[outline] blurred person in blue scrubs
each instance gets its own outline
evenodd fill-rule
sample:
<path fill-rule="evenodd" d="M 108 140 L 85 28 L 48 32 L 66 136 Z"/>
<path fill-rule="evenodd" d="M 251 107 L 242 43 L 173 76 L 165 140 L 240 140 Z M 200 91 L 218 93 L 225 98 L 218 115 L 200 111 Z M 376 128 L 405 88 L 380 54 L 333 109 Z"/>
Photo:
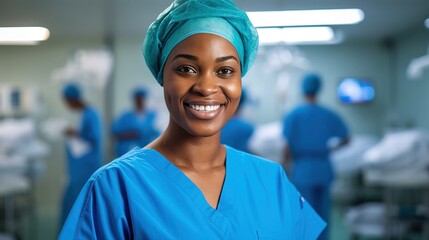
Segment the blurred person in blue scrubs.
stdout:
<path fill-rule="evenodd" d="M 254 125 L 252 123 L 240 116 L 240 111 L 247 102 L 247 91 L 243 88 L 239 104 L 237 110 L 234 115 L 226 124 L 223 128 L 221 134 L 221 143 L 225 144 L 238 150 L 250 153 L 250 151 L 248 147 L 250 139 L 255 129 Z"/>
<path fill-rule="evenodd" d="M 285 167 L 290 174 L 292 181 L 298 189 L 325 221 L 329 221 L 330 205 L 330 194 L 331 184 L 334 178 L 333 168 L 329 159 L 330 151 L 334 150 L 329 147 L 329 140 L 336 138 L 338 143 L 335 147 L 341 147 L 349 142 L 349 132 L 345 123 L 338 114 L 327 108 L 321 105 L 317 101 L 317 96 L 322 86 L 322 79 L 317 73 L 307 73 L 302 80 L 302 91 L 305 98 L 305 103 L 297 107 L 285 116 L 283 123 L 283 135 L 287 142 L 286 148 L 284 152 L 285 158 Z M 327 239 L 328 234 L 326 229 L 320 239 Z"/>
<path fill-rule="evenodd" d="M 96 109 L 90 106 L 83 100 L 82 91 L 79 85 L 72 83 L 68 83 L 63 88 L 62 95 L 66 105 L 73 111 L 80 113 L 80 122 L 77 128 L 66 128 L 63 134 L 67 137 L 66 152 L 68 175 L 68 182 L 63 196 L 61 216 L 61 226 L 63 225 L 79 193 L 86 182 L 95 171 L 102 165 L 101 132 L 101 124 L 99 115 Z"/>
<path fill-rule="evenodd" d="M 238 106 L 242 90 L 241 80 L 257 56 L 258 34 L 245 13 L 230 0 L 176 0 L 149 27 L 143 45 L 143 52 L 147 66 L 163 89 L 165 102 L 170 115 L 168 126 L 161 136 L 143 148 L 136 148 L 100 169 L 90 178 L 77 200 L 58 238 L 61 239 L 277 239 L 316 239 L 325 226 L 324 222 L 289 181 L 281 165 L 221 144 L 221 129 L 234 114 Z"/>
<path fill-rule="evenodd" d="M 133 91 L 132 97 L 134 105 L 134 109 L 122 113 L 115 121 L 112 126 L 112 133 L 115 137 L 116 141 L 116 156 L 119 157 L 135 147 L 144 147 L 160 135 L 160 133 L 155 126 L 156 112 L 153 111 L 146 108 L 146 101 L 148 93 L 147 88 L 139 87 Z"/>

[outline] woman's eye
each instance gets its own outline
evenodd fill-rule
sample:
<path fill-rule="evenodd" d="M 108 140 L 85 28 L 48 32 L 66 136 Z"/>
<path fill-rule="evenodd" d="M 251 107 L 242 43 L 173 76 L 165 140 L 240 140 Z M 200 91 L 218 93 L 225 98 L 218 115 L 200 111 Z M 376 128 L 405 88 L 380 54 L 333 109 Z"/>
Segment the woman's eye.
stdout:
<path fill-rule="evenodd" d="M 222 68 L 218 70 L 218 74 L 221 75 L 231 75 L 234 71 L 233 69 L 229 68 Z"/>
<path fill-rule="evenodd" d="M 177 71 L 181 73 L 196 73 L 196 70 L 194 68 L 187 66 L 181 66 L 177 68 Z"/>

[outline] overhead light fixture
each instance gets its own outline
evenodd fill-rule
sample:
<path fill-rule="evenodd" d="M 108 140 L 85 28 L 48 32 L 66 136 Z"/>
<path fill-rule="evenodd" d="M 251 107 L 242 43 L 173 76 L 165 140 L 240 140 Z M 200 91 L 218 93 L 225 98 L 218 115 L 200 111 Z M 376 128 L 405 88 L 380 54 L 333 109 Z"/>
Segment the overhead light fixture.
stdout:
<path fill-rule="evenodd" d="M 0 27 L 0 44 L 5 45 L 34 45 L 41 41 L 44 41 L 48 39 L 50 35 L 49 29 L 42 27 Z"/>
<path fill-rule="evenodd" d="M 429 18 L 427 18 L 424 22 L 425 27 L 429 29 Z"/>
<path fill-rule="evenodd" d="M 255 27 L 276 27 L 299 26 L 311 26 L 332 25 L 355 24 L 361 22 L 364 18 L 364 12 L 359 9 L 326 9 L 322 10 L 301 10 L 279 11 L 264 11 L 246 12 L 249 18 Z"/>
<path fill-rule="evenodd" d="M 297 27 L 293 28 L 257 28 L 259 39 L 261 45 L 269 45 L 282 43 L 293 44 L 297 44 L 330 43 L 337 43 L 340 39 L 336 37 L 332 28 L 328 27 Z"/>

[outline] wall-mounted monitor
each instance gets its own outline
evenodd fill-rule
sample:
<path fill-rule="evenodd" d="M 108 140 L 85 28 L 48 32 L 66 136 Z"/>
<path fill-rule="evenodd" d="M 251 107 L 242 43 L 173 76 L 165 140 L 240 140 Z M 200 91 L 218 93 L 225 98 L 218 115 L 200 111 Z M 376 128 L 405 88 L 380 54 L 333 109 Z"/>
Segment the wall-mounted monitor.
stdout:
<path fill-rule="evenodd" d="M 340 81 L 337 87 L 337 95 L 340 101 L 347 104 L 355 104 L 364 103 L 372 101 L 375 97 L 375 90 L 373 84 L 369 81 L 365 79 L 358 78 L 352 77 L 348 77 L 340 80 Z"/>

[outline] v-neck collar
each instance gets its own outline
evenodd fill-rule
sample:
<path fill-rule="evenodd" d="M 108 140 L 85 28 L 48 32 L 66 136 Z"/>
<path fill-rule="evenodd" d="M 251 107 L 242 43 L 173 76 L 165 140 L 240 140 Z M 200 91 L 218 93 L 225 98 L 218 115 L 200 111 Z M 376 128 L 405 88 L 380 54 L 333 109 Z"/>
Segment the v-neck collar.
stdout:
<path fill-rule="evenodd" d="M 237 174 L 239 170 L 237 163 L 238 162 L 236 158 L 240 156 L 227 146 L 226 146 L 225 173 L 225 177 L 217 209 L 212 208 L 208 203 L 200 189 L 178 168 L 160 153 L 154 149 L 142 149 L 143 153 L 151 153 L 151 157 L 144 158 L 162 172 L 183 190 L 194 202 L 199 209 L 217 226 L 222 230 L 226 231 L 229 225 L 229 222 L 226 216 L 231 216 L 234 210 L 236 197 L 236 187 L 239 186 L 238 181 L 239 179 Z"/>

